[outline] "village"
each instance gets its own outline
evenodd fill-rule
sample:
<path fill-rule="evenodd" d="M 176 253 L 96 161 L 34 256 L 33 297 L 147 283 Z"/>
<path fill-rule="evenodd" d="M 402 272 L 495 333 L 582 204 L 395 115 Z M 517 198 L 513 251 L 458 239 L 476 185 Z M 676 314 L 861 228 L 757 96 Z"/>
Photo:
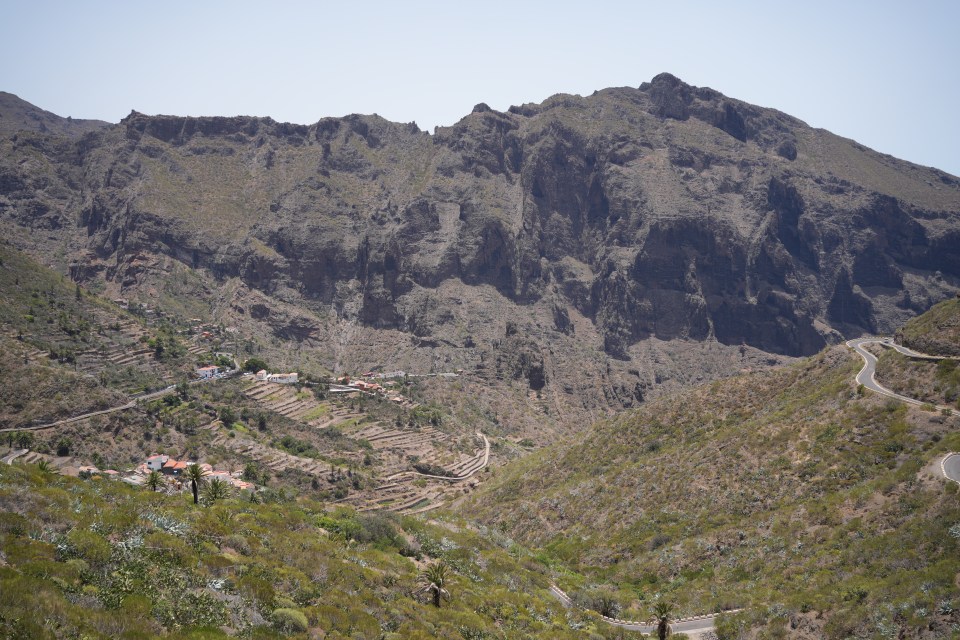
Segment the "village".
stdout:
<path fill-rule="evenodd" d="M 193 465 L 199 467 L 205 480 L 219 480 L 240 491 L 256 491 L 256 485 L 242 479 L 242 471 L 215 470 L 211 464 L 179 460 L 163 454 L 153 454 L 148 457 L 130 473 L 126 475 L 112 469 L 102 470 L 90 465 L 79 467 L 79 477 L 86 478 L 100 476 L 110 479 L 117 479 L 135 486 L 145 486 L 151 473 L 158 472 L 162 477 L 163 482 L 162 487 L 172 492 L 184 492 L 190 490 L 190 484 L 186 477 L 187 469 Z"/>
<path fill-rule="evenodd" d="M 100 476 L 109 479 L 117 479 L 135 486 L 143 486 L 152 472 L 158 472 L 163 476 L 165 488 L 180 492 L 189 490 L 189 483 L 182 480 L 189 466 L 197 464 L 206 480 L 220 479 L 229 486 L 241 491 L 256 491 L 256 484 L 242 479 L 243 472 L 214 469 L 210 464 L 176 459 L 168 455 L 153 453 L 126 475 L 114 469 L 100 469 L 92 465 L 81 465 L 77 470 L 80 477 Z M 328 385 L 330 393 L 379 395 L 398 405 L 414 406 L 411 402 L 393 389 L 396 383 L 390 380 L 380 384 L 361 379 L 353 379 L 349 376 L 341 376 Z M 259 383 L 269 383 L 281 385 L 294 385 L 301 384 L 298 372 L 272 373 L 262 369 L 255 373 L 247 372 L 241 376 L 251 378 Z M 217 380 L 236 375 L 240 370 L 236 363 L 234 368 L 215 365 L 198 366 L 194 372 L 196 382 Z M 233 353 L 216 353 L 215 358 L 234 360 Z M 404 377 L 405 372 L 397 372 L 390 377 Z M 378 374 L 368 373 L 363 377 L 372 378 Z"/>

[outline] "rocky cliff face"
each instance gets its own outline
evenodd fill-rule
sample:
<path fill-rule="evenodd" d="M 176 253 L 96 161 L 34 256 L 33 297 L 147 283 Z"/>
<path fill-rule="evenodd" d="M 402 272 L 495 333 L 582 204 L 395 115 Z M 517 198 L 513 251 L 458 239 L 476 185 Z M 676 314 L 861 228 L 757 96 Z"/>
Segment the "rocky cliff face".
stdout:
<path fill-rule="evenodd" d="M 747 104 L 662 74 L 637 88 L 611 88 L 587 97 L 562 95 L 499 113 L 482 104 L 455 125 L 430 134 L 374 116 L 329 117 L 307 127 L 258 118 L 186 118 L 132 114 L 119 124 L 74 139 L 20 130 L 0 142 L 0 217 L 22 245 L 40 253 L 66 255 L 75 278 L 100 280 L 134 293 L 156 285 L 172 261 L 199 273 L 214 289 L 226 282 L 239 283 L 217 313 L 270 327 L 276 334 L 326 347 L 336 362 L 369 361 L 363 347 L 343 338 L 344 327 L 431 350 L 433 360 L 464 364 L 507 362 L 495 353 L 509 342 L 507 321 L 525 338 L 522 363 L 514 352 L 509 366 L 536 387 L 549 381 L 551 366 L 587 344 L 600 370 L 627 372 L 649 354 L 649 345 L 686 341 L 795 356 L 812 353 L 841 337 L 890 329 L 955 290 L 960 282 L 960 180 L 880 154 L 780 113 Z M 617 388 L 632 389 L 637 381 L 624 379 Z M 639 381 L 654 385 L 652 368 Z"/>

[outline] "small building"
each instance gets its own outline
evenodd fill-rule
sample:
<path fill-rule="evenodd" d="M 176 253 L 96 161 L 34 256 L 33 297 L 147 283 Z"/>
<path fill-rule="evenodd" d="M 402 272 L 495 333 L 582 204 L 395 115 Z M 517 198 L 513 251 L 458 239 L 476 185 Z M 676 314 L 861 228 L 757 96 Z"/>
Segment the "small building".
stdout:
<path fill-rule="evenodd" d="M 163 467 L 165 463 L 169 460 L 169 456 L 161 454 L 151 456 L 146 459 L 146 467 L 148 471 L 160 471 Z"/>
<path fill-rule="evenodd" d="M 256 380 L 261 381 L 265 381 L 267 380 L 268 374 L 266 370 L 261 370 L 257 372 L 255 376 Z"/>
<path fill-rule="evenodd" d="M 184 461 L 178 461 L 170 458 L 162 465 L 161 472 L 166 475 L 179 476 L 186 470 L 188 463 Z"/>
<path fill-rule="evenodd" d="M 219 367 L 211 365 L 196 369 L 196 375 L 201 379 L 210 379 L 216 376 L 219 372 Z"/>
<path fill-rule="evenodd" d="M 296 384 L 298 381 L 298 373 L 294 372 L 290 373 L 267 374 L 266 379 L 269 382 L 283 384 Z"/>

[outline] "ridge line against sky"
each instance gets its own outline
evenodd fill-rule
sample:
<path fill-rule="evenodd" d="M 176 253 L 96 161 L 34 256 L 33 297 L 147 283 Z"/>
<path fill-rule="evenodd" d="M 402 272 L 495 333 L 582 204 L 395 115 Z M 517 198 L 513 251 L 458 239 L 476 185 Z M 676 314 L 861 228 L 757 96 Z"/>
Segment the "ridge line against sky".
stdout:
<path fill-rule="evenodd" d="M 960 41 L 953 32 L 960 21 L 960 3 L 942 1 L 829 3 L 818 0 L 800 5 L 763 2 L 685 2 L 671 6 L 650 2 L 492 2 L 463 4 L 444 2 L 357 2 L 352 4 L 282 0 L 268 4 L 244 1 L 142 3 L 15 0 L 0 4 L 0 88 L 58 115 L 117 122 L 133 109 L 149 114 L 270 116 L 276 120 L 308 124 L 327 116 L 372 112 L 397 122 L 416 121 L 423 130 L 454 123 L 482 101 L 499 110 L 564 92 L 583 95 L 612 86 L 635 86 L 666 70 L 692 85 L 711 87 L 732 98 L 775 109 L 897 157 L 960 175 L 960 159 L 955 150 L 960 124 L 951 106 L 960 103 L 960 85 L 957 81 Z"/>

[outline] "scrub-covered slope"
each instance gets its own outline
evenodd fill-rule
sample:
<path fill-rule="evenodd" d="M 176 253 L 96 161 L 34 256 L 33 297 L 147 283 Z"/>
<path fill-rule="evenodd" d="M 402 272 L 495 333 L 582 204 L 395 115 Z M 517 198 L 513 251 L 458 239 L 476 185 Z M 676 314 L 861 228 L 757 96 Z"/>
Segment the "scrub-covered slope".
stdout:
<path fill-rule="evenodd" d="M 906 637 L 943 637 L 956 622 L 956 580 L 960 574 L 957 524 L 960 520 L 956 486 L 941 477 L 937 461 L 944 451 L 960 449 L 957 416 L 925 411 L 858 391 L 852 379 L 862 363 L 842 346 L 781 370 L 734 378 L 661 399 L 590 429 L 582 438 L 512 464 L 465 505 L 465 512 L 528 543 L 546 546 L 545 558 L 571 565 L 620 591 L 623 606 L 636 606 L 657 597 L 679 602 L 685 611 L 711 611 L 717 606 L 750 606 L 738 623 L 750 627 L 791 628 L 793 636 L 841 638 L 899 628 Z"/>

